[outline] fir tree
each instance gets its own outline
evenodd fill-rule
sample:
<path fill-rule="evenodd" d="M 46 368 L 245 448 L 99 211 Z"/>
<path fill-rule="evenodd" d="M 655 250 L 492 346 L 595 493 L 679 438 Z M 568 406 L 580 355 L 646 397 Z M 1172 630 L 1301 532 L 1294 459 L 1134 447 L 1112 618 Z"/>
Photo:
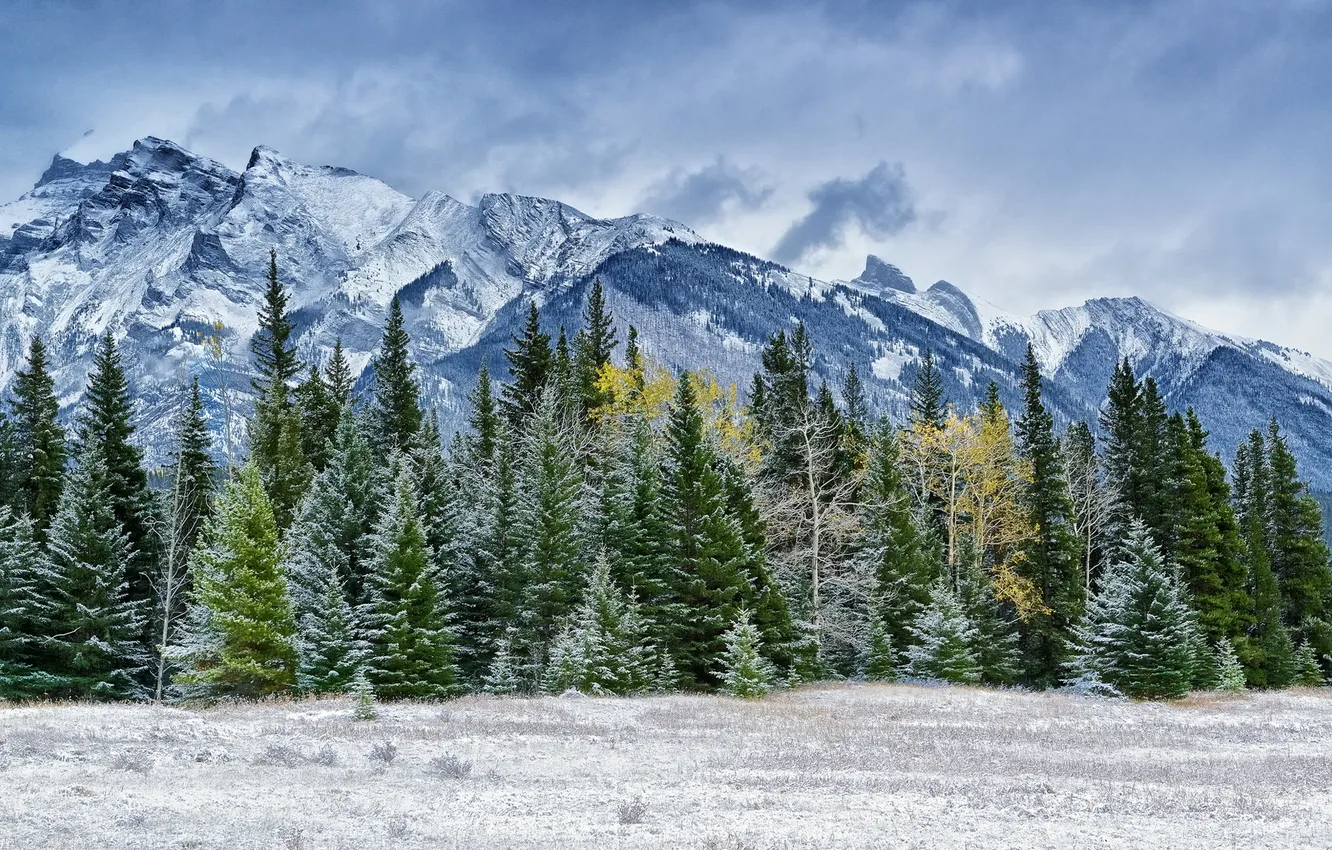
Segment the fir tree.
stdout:
<path fill-rule="evenodd" d="M 1293 684 L 1309 687 L 1317 687 L 1324 684 L 1324 675 L 1315 650 L 1311 644 L 1306 641 L 1300 644 L 1293 657 L 1293 664 L 1295 672 Z"/>
<path fill-rule="evenodd" d="M 1076 664 L 1127 696 L 1150 699 L 1170 699 L 1182 696 L 1189 690 L 1194 674 L 1191 615 L 1174 574 L 1165 564 L 1145 525 L 1139 521 L 1133 523 L 1119 560 L 1108 570 L 1103 586 L 1089 604 L 1086 625 L 1081 629 L 1081 652 Z"/>
<path fill-rule="evenodd" d="M 432 567 L 424 528 L 416 510 L 418 497 L 407 469 L 399 469 L 371 541 L 370 584 L 368 600 L 362 607 L 361 619 L 371 651 L 366 671 L 378 695 L 386 699 L 438 699 L 453 695 L 456 684 L 453 637 L 447 625 L 448 614 L 441 578 Z"/>
<path fill-rule="evenodd" d="M 868 404 L 855 362 L 849 364 L 841 389 L 844 409 L 846 451 L 852 457 L 857 468 L 864 468 L 870 433 L 871 424 Z"/>
<path fill-rule="evenodd" d="M 470 445 L 474 463 L 489 469 L 495 462 L 497 450 L 497 443 L 500 438 L 500 415 L 493 391 L 492 381 L 487 363 L 483 361 L 479 371 L 476 386 L 469 397 L 471 408 L 468 419 L 471 430 Z"/>
<path fill-rule="evenodd" d="M 1249 584 L 1252 603 L 1252 621 L 1247 638 L 1244 659 L 1250 685 L 1259 688 L 1280 689 L 1290 686 L 1296 674 L 1294 663 L 1294 647 L 1290 634 L 1281 621 L 1282 604 L 1278 580 L 1268 564 L 1266 552 L 1260 551 L 1251 555 Z"/>
<path fill-rule="evenodd" d="M 737 614 L 733 625 L 722 637 L 725 649 L 722 659 L 721 682 L 723 691 L 731 696 L 748 699 L 764 696 L 774 688 L 774 671 L 761 652 L 761 638 L 758 630 L 750 621 L 748 611 L 740 610 Z"/>
<path fill-rule="evenodd" d="M 152 532 L 155 503 L 143 465 L 143 453 L 133 442 L 135 430 L 131 422 L 133 403 L 115 340 L 108 332 L 101 340 L 93 361 L 93 368 L 83 400 L 77 426 L 78 441 L 84 447 L 95 442 L 106 469 L 106 485 L 111 509 L 116 521 L 125 532 L 127 545 L 133 554 L 127 566 L 128 598 L 146 613 L 152 599 L 156 557 L 160 554 L 159 540 Z"/>
<path fill-rule="evenodd" d="M 1295 459 L 1276 423 L 1274 419 L 1269 425 L 1266 444 L 1268 462 L 1267 527 L 1271 568 L 1278 578 L 1282 598 L 1283 622 L 1305 641 L 1326 637 L 1313 624 L 1330 613 L 1327 608 L 1332 601 L 1332 556 L 1324 539 L 1321 509 L 1298 476 Z M 1318 654 L 1332 653 L 1332 645 L 1315 645 Z"/>
<path fill-rule="evenodd" d="M 482 681 L 481 692 L 495 695 L 507 695 L 519 692 L 523 684 L 519 666 L 511 651 L 511 634 L 506 634 L 497 641 L 493 658 Z"/>
<path fill-rule="evenodd" d="M 957 594 L 967 621 L 972 627 L 971 651 L 980 669 L 982 681 L 987 684 L 1010 685 L 1018 679 L 1024 661 L 1020 648 L 1018 631 L 1005 607 L 995 596 L 993 584 L 988 575 L 976 568 L 974 561 L 967 559 L 967 566 L 963 566 Z"/>
<path fill-rule="evenodd" d="M 374 378 L 373 402 L 371 406 L 368 433 L 377 451 L 384 458 L 394 449 L 405 452 L 414 446 L 424 420 L 418 384 L 414 374 L 416 368 L 409 355 L 409 338 L 399 300 L 395 297 L 391 303 L 389 315 L 379 350 L 373 362 Z"/>
<path fill-rule="evenodd" d="M 355 612 L 348 600 L 337 562 L 325 563 L 321 583 L 315 584 L 308 575 L 301 599 L 293 600 L 297 623 L 296 646 L 297 650 L 296 687 L 305 693 L 327 693 L 354 692 L 368 654 L 368 648 L 359 635 L 359 625 Z"/>
<path fill-rule="evenodd" d="M 1107 391 L 1108 398 L 1100 416 L 1100 430 L 1104 443 L 1103 455 L 1106 478 L 1115 498 L 1114 521 L 1111 537 L 1121 538 L 1143 503 L 1141 473 L 1137 461 L 1137 443 L 1141 429 L 1140 395 L 1141 387 L 1127 358 L 1116 367 Z"/>
<path fill-rule="evenodd" d="M 355 380 L 343 349 L 341 337 L 338 337 L 335 341 L 333 350 L 325 367 L 323 378 L 333 406 L 340 416 L 343 410 L 356 407 L 356 399 L 354 395 Z"/>
<path fill-rule="evenodd" d="M 374 721 L 379 717 L 373 687 L 363 669 L 357 671 L 349 692 L 354 702 L 353 720 L 361 722 Z"/>
<path fill-rule="evenodd" d="M 1026 545 L 1025 555 L 1016 569 L 1039 592 L 1040 607 L 1022 622 L 1021 640 L 1026 667 L 1025 680 L 1042 688 L 1055 684 L 1066 657 L 1073 624 L 1080 618 L 1085 601 L 1076 538 L 1072 530 L 1074 509 L 1068 491 L 1059 443 L 1055 435 L 1053 417 L 1043 402 L 1040 371 L 1033 347 L 1029 342 L 1023 367 L 1025 406 L 1016 426 L 1018 454 L 1028 465 L 1031 476 L 1022 492 L 1022 503 L 1037 536 Z"/>
<path fill-rule="evenodd" d="M 316 473 L 323 469 L 327 461 L 327 448 L 336 430 L 341 410 L 324 379 L 316 366 L 311 365 L 306 380 L 295 389 L 295 397 L 301 421 L 302 451 Z"/>
<path fill-rule="evenodd" d="M 258 316 L 259 329 L 251 340 L 251 350 L 255 358 L 257 374 L 253 386 L 258 396 L 265 398 L 276 385 L 286 386 L 301 373 L 302 367 L 291 339 L 294 327 L 288 314 L 289 297 L 277 274 L 276 249 L 270 249 L 270 254 L 265 299 Z"/>
<path fill-rule="evenodd" d="M 549 380 L 553 366 L 553 356 L 549 335 L 541 331 L 539 312 L 534 301 L 529 303 L 528 315 L 521 334 L 513 338 L 514 348 L 504 350 L 511 379 L 511 383 L 504 385 L 502 406 L 513 430 L 520 430 L 525 422 L 536 410 L 541 395 Z"/>
<path fill-rule="evenodd" d="M 974 654 L 975 630 L 966 616 L 961 603 L 947 582 L 941 578 L 932 586 L 930 603 L 917 618 L 912 627 L 913 643 L 905 651 L 906 662 L 904 672 L 912 678 L 942 681 L 957 684 L 976 684 L 981 681 L 982 669 Z"/>
<path fill-rule="evenodd" d="M 36 577 L 33 600 L 38 667 L 50 677 L 47 697 L 102 700 L 131 698 L 143 694 L 138 678 L 145 672 L 148 658 L 142 644 L 146 604 L 130 597 L 127 575 L 134 554 L 123 526 L 114 515 L 111 477 L 99 441 L 84 443 L 76 465 L 67 482 L 49 533 L 45 566 Z"/>
<path fill-rule="evenodd" d="M 63 480 L 67 449 L 65 432 L 58 420 L 59 406 L 54 393 L 54 383 L 49 371 L 45 347 L 40 337 L 34 337 L 30 346 L 26 368 L 16 371 L 13 381 L 11 406 L 12 416 L 13 454 L 16 465 L 16 507 L 32 518 L 38 539 L 45 540 L 46 531 L 57 509 Z"/>
<path fill-rule="evenodd" d="M 296 662 L 295 627 L 286 580 L 282 568 L 277 525 L 257 467 L 250 462 L 225 487 L 206 526 L 202 544 L 192 561 L 193 585 L 191 612 L 182 641 L 174 653 L 186 669 L 177 680 L 189 694 L 214 697 L 257 698 L 285 691 L 294 684 Z"/>
<path fill-rule="evenodd" d="M 863 668 L 865 678 L 870 681 L 891 682 L 897 680 L 897 666 L 896 655 L 889 631 L 882 617 L 872 616 L 870 638 Z"/>
<path fill-rule="evenodd" d="M 546 689 L 557 694 L 571 689 L 590 694 L 629 694 L 645 689 L 651 681 L 650 662 L 652 658 L 643 621 L 634 602 L 612 582 L 608 561 L 602 556 L 597 561 L 591 573 L 583 601 L 569 624 L 552 647 L 550 664 L 546 676 Z"/>

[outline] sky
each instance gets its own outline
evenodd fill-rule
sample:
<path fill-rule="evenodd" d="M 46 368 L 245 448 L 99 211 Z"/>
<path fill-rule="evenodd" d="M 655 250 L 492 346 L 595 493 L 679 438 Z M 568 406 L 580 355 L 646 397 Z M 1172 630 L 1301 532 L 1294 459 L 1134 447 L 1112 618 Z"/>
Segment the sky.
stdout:
<path fill-rule="evenodd" d="M 1138 295 L 1206 326 L 1332 355 L 1332 0 L 1119 0 L 893 3 L 886 0 L 726 2 L 444 2 L 360 0 L 92 2 L 5 0 L 0 5 L 0 199 L 14 199 L 31 186 L 57 151 L 84 161 L 127 149 L 137 137 L 159 135 L 240 169 L 255 145 L 269 145 L 298 161 L 356 168 L 415 196 L 435 188 L 465 200 L 496 190 L 554 197 L 602 218 L 646 211 L 678 219 L 707 237 L 822 278 L 854 278 L 874 252 L 924 285 L 942 278 L 1012 313 L 1067 306 L 1095 297 Z"/>

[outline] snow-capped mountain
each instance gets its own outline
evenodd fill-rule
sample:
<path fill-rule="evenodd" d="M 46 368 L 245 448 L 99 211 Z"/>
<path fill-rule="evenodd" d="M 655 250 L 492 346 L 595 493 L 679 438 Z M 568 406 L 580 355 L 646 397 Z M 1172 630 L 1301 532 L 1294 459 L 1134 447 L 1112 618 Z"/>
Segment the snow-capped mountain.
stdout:
<path fill-rule="evenodd" d="M 497 369 L 529 297 L 537 299 L 551 328 L 576 325 L 592 277 L 601 278 L 620 326 L 635 324 L 645 348 L 674 367 L 708 364 L 725 379 L 744 383 L 758 364 L 758 349 L 773 330 L 803 319 L 817 344 L 817 372 L 835 386 L 852 360 L 867 374 L 871 399 L 890 415 L 902 415 L 921 353 L 930 348 L 941 362 L 952 399 L 970 405 L 993 379 L 1006 400 L 1017 402 L 1018 364 L 1030 339 L 1050 379 L 1049 399 L 1061 419 L 1094 417 L 1115 361 L 1127 355 L 1140 372 L 1155 375 L 1173 405 L 1198 407 L 1223 453 L 1274 413 L 1281 419 L 1316 483 L 1332 483 L 1332 365 L 1302 352 L 1211 332 L 1136 299 L 1103 299 L 1030 317 L 1014 317 L 942 280 L 920 292 L 908 276 L 875 256 L 853 281 L 822 281 L 701 239 L 685 225 L 644 214 L 602 221 L 556 201 L 510 195 L 485 195 L 474 206 L 433 191 L 416 200 L 350 169 L 305 166 L 260 146 L 240 173 L 163 140 L 148 137 L 108 161 L 82 164 L 57 156 L 30 193 L 0 208 L 0 389 L 7 385 L 36 332 L 48 341 L 63 405 L 78 401 L 95 339 L 108 330 L 120 339 L 141 401 L 141 432 L 156 458 L 186 375 L 198 375 L 218 411 L 224 392 L 241 411 L 245 408 L 247 348 L 264 288 L 269 248 L 277 249 L 280 276 L 290 287 L 300 347 L 316 363 L 340 337 L 358 370 L 367 366 L 393 296 L 403 303 L 425 387 L 451 424 L 461 412 L 457 392 L 470 386 L 483 358 Z"/>

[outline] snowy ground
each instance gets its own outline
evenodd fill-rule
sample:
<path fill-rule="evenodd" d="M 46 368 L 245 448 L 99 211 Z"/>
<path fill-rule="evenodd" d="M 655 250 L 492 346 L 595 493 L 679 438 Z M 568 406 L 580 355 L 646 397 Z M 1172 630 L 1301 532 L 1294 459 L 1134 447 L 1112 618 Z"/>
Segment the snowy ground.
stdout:
<path fill-rule="evenodd" d="M 1200 698 L 1173 705 L 1115 703 L 1063 695 L 899 686 L 847 686 L 804 690 L 750 703 L 710 697 L 497 699 L 473 697 L 445 704 L 382 706 L 379 721 L 356 723 L 346 701 L 284 703 L 194 711 L 144 706 L 0 708 L 0 848 L 624 848 L 1117 847 L 1332 847 L 1332 697 L 1325 691 Z M 450 755 L 471 767 L 450 770 Z"/>

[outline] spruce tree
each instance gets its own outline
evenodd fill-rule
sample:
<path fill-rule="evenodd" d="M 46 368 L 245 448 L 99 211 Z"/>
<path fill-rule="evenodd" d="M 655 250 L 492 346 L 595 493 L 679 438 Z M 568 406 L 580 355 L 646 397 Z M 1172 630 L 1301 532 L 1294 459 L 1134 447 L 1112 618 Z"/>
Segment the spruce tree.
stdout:
<path fill-rule="evenodd" d="M 1173 699 L 1187 694 L 1194 676 L 1191 614 L 1174 573 L 1166 566 L 1144 523 L 1135 520 L 1118 561 L 1109 568 L 1101 590 L 1092 598 L 1081 634 L 1080 656 L 1075 663 L 1127 696 L 1149 699 Z"/>
<path fill-rule="evenodd" d="M 342 577 L 335 563 L 326 564 L 321 583 L 316 584 L 307 575 L 302 600 L 292 600 L 297 622 L 296 646 L 297 652 L 296 687 L 307 693 L 331 693 L 354 692 L 368 654 L 366 643 L 359 635 L 360 627 L 355 611 L 348 600 Z"/>
<path fill-rule="evenodd" d="M 725 487 L 719 471 L 715 452 L 705 433 L 703 418 L 690 375 L 682 372 L 666 426 L 662 500 L 663 517 L 667 525 L 667 552 L 679 583 L 669 594 L 686 614 L 670 638 L 670 650 L 680 668 L 682 686 L 710 688 L 721 684 L 717 676 L 718 662 L 725 650 L 724 636 L 736 618 L 749 586 L 743 573 L 746 550 L 740 527 L 727 509 Z"/>
<path fill-rule="evenodd" d="M 874 570 L 875 584 L 873 596 L 874 613 L 888 634 L 891 644 L 900 651 L 910 644 L 912 624 L 929 603 L 931 587 L 941 571 L 937 551 L 917 518 L 914 501 L 903 472 L 897 429 L 885 419 L 880 419 L 874 429 L 867 472 L 861 490 L 860 537 L 855 557 L 864 561 Z"/>
<path fill-rule="evenodd" d="M 1114 496 L 1114 521 L 1109 533 L 1112 539 L 1122 539 L 1133 518 L 1137 516 L 1143 501 L 1142 471 L 1138 464 L 1138 442 L 1141 430 L 1141 387 L 1127 358 L 1116 367 L 1107 391 L 1107 400 L 1100 414 L 1100 431 L 1104 444 L 1103 457 L 1107 482 Z"/>
<path fill-rule="evenodd" d="M 722 691 L 734 697 L 749 699 L 761 697 L 772 691 L 774 684 L 774 670 L 761 651 L 761 637 L 758 630 L 750 621 L 748 611 L 742 609 L 737 614 L 733 625 L 722 637 L 725 650 L 722 656 L 721 683 Z"/>
<path fill-rule="evenodd" d="M 38 539 L 42 541 L 58 507 L 67 453 L 65 432 L 58 419 L 59 407 L 54 391 L 54 382 L 49 370 L 45 347 L 40 337 L 34 337 L 29 348 L 26 368 L 16 371 L 13 381 L 11 403 L 14 457 L 17 467 L 16 471 L 17 507 L 32 518 Z"/>
<path fill-rule="evenodd" d="M 572 689 L 589 694 L 629 694 L 645 689 L 651 682 L 651 648 L 648 644 L 645 625 L 635 603 L 612 580 L 608 560 L 603 556 L 599 557 L 591 572 L 583 600 L 569 624 L 553 645 L 545 682 L 547 691 L 559 693 Z"/>
<path fill-rule="evenodd" d="M 605 365 L 609 364 L 617 341 L 613 318 L 608 308 L 600 279 L 594 278 L 583 315 L 583 327 L 576 339 L 574 355 L 574 368 L 579 395 L 581 410 L 585 413 L 605 404 L 610 399 L 598 386 L 601 371 Z"/>
<path fill-rule="evenodd" d="M 868 403 L 865 396 L 864 387 L 858 372 L 856 364 L 853 360 L 849 365 L 843 381 L 841 392 L 844 408 L 846 452 L 854 459 L 855 467 L 863 470 L 869 441 L 871 425 Z"/>
<path fill-rule="evenodd" d="M 932 586 L 930 603 L 921 613 L 911 627 L 913 642 L 905 651 L 905 674 L 913 678 L 961 684 L 978 684 L 982 677 L 982 669 L 974 654 L 975 629 L 966 616 L 962 604 L 946 580 L 941 578 Z"/>
<path fill-rule="evenodd" d="M 174 443 L 166 476 L 180 492 L 182 500 L 182 510 L 176 531 L 180 534 L 180 547 L 187 552 L 191 551 L 209 516 L 217 471 L 211 452 L 211 442 L 197 376 L 191 382 L 188 398 L 178 417 L 175 428 Z"/>
<path fill-rule="evenodd" d="M 288 293 L 277 277 L 276 250 L 270 252 L 268 285 L 259 317 L 259 329 L 251 340 L 251 349 L 255 359 L 256 375 L 252 382 L 257 398 L 249 436 L 251 459 L 260 475 L 280 530 L 289 526 L 300 498 L 314 472 L 305 453 L 306 438 L 303 433 L 300 411 L 294 401 L 290 383 L 303 371 L 291 339 L 293 326 L 288 313 Z"/>
<path fill-rule="evenodd" d="M 1225 691 L 1240 692 L 1246 689 L 1246 675 L 1245 670 L 1234 648 L 1229 639 L 1223 637 L 1216 646 L 1215 654 L 1217 689 Z"/>
<path fill-rule="evenodd" d="M 92 440 L 81 447 L 77 463 L 66 484 L 48 538 L 46 558 L 37 574 L 32 602 L 37 664 L 51 679 L 45 697 L 102 700 L 131 698 L 143 695 L 139 679 L 146 671 L 148 659 L 142 644 L 146 602 L 131 598 L 127 575 L 134 556 L 126 531 L 115 515 L 111 477 L 100 443 Z"/>
<path fill-rule="evenodd" d="M 414 374 L 415 366 L 409 354 L 409 338 L 399 300 L 395 297 L 391 303 L 389 315 L 379 349 L 373 362 L 374 380 L 373 399 L 370 409 L 368 434 L 380 457 L 386 457 L 394 450 L 406 452 L 414 446 L 424 420 L 420 399 L 420 390 Z"/>
<path fill-rule="evenodd" d="M 1018 454 L 1027 463 L 1031 476 L 1022 491 L 1021 499 L 1036 536 L 1025 547 L 1025 557 L 1018 563 L 1017 570 L 1038 592 L 1041 606 L 1022 622 L 1021 641 L 1026 668 L 1024 679 L 1040 688 L 1054 685 L 1067 656 L 1072 627 L 1080 617 L 1085 601 L 1078 555 L 1079 547 L 1072 529 L 1073 513 L 1059 442 L 1054 433 L 1054 421 L 1042 398 L 1041 376 L 1033 347 L 1029 342 L 1023 367 L 1025 405 L 1016 427 Z"/>
<path fill-rule="evenodd" d="M 897 680 L 897 655 L 888 629 L 882 617 L 872 616 L 870 638 L 862 672 L 867 681 L 890 682 Z"/>
<path fill-rule="evenodd" d="M 966 566 L 962 566 L 957 595 L 964 614 L 972 629 L 970 648 L 980 670 L 982 683 L 996 685 L 1011 685 L 1018 679 L 1022 668 L 1023 657 L 1021 653 L 1017 625 L 1013 620 L 1007 607 L 996 598 L 992 582 L 987 574 L 975 566 L 974 560 L 966 558 Z"/>
<path fill-rule="evenodd" d="M 1295 674 L 1293 684 L 1308 687 L 1319 687 L 1325 683 L 1325 676 L 1319 663 L 1317 654 L 1313 646 L 1306 641 L 1301 643 L 1295 652 L 1293 659 Z"/>
<path fill-rule="evenodd" d="M 1249 589 L 1252 601 L 1251 624 L 1248 631 L 1244 658 L 1249 684 L 1258 688 L 1281 689 L 1289 686 L 1295 678 L 1294 656 L 1295 648 L 1289 632 L 1282 622 L 1282 602 L 1278 580 L 1268 564 L 1266 551 L 1251 553 Z"/>
<path fill-rule="evenodd" d="M 480 690 L 484 693 L 495 695 L 506 695 L 518 693 L 522 689 L 523 683 L 518 663 L 511 651 L 512 634 L 506 634 L 497 640 L 492 660 L 484 676 Z"/>
<path fill-rule="evenodd" d="M 425 530 L 417 512 L 418 495 L 412 483 L 410 472 L 398 461 L 399 469 L 371 541 L 370 583 L 368 599 L 361 608 L 360 618 L 371 651 L 366 670 L 378 696 L 387 699 L 441 699 L 452 695 L 456 690 L 453 638 L 448 626 L 448 610 L 441 579 L 431 565 Z"/>
<path fill-rule="evenodd" d="M 585 564 L 580 545 L 579 525 L 584 482 L 570 438 L 562 423 L 563 419 L 555 393 L 548 391 L 541 399 L 523 441 L 516 521 L 522 580 L 522 594 L 519 613 L 520 640 L 515 649 L 535 675 L 539 673 L 563 621 L 575 607 L 585 583 Z"/>
<path fill-rule="evenodd" d="M 328 444 L 332 439 L 338 423 L 341 409 L 317 367 L 311 364 L 305 380 L 295 389 L 295 398 L 301 421 L 302 451 L 316 473 L 323 469 L 327 461 Z"/>
<path fill-rule="evenodd" d="M 341 416 L 342 410 L 355 407 L 356 399 L 354 395 L 355 377 L 352 373 L 343 348 L 340 336 L 335 341 L 333 350 L 325 367 L 323 378 L 333 405 Z"/>
<path fill-rule="evenodd" d="M 294 684 L 297 656 L 294 639 L 296 629 L 283 567 L 276 521 L 257 466 L 251 461 L 228 483 L 217 501 L 191 565 L 193 580 L 191 608 L 183 639 L 173 654 L 185 667 L 177 681 L 189 696 L 259 698 L 288 690 Z"/>
<path fill-rule="evenodd" d="M 469 398 L 471 407 L 468 418 L 468 423 L 471 428 L 470 445 L 473 462 L 479 466 L 488 469 L 492 467 L 496 459 L 497 443 L 500 437 L 500 413 L 493 392 L 492 380 L 487 363 L 483 360 L 478 374 L 477 383 Z"/>
<path fill-rule="evenodd" d="M 515 431 L 520 430 L 526 421 L 536 410 L 541 396 L 550 378 L 554 359 L 549 335 L 541 331 L 539 312 L 534 300 L 529 305 L 528 314 L 522 332 L 513 338 L 514 348 L 504 350 L 511 379 L 502 389 L 502 406 L 511 426 Z"/>
<path fill-rule="evenodd" d="M 39 646 L 34 629 L 39 578 L 45 574 L 44 556 L 36 542 L 32 521 L 25 516 L 15 514 L 9 506 L 0 506 L 0 700 L 30 699 L 53 690 L 59 683 L 34 667 L 32 662 Z"/>
<path fill-rule="evenodd" d="M 155 502 L 143 464 L 143 451 L 133 442 L 135 429 L 131 422 L 133 404 L 118 348 L 112 335 L 108 332 L 101 339 L 93 361 L 93 367 L 77 422 L 77 440 L 83 447 L 95 442 L 106 469 L 106 485 L 113 515 L 127 536 L 127 545 L 133 554 L 127 568 L 129 600 L 143 608 L 145 615 L 152 601 L 157 558 L 161 552 L 160 540 L 153 532 Z"/>
<path fill-rule="evenodd" d="M 938 429 L 944 426 L 947 404 L 941 375 L 936 366 L 933 351 L 926 349 L 914 378 L 910 396 L 911 418 L 913 423 L 920 423 Z"/>
<path fill-rule="evenodd" d="M 1273 419 L 1269 424 L 1266 443 L 1268 466 L 1267 530 L 1269 537 L 1270 565 L 1280 584 L 1284 624 L 1305 641 L 1318 641 L 1314 648 L 1320 656 L 1332 653 L 1325 630 L 1318 628 L 1317 623 L 1332 613 L 1332 559 L 1324 536 L 1321 509 L 1304 482 L 1299 479 L 1294 456 Z"/>

